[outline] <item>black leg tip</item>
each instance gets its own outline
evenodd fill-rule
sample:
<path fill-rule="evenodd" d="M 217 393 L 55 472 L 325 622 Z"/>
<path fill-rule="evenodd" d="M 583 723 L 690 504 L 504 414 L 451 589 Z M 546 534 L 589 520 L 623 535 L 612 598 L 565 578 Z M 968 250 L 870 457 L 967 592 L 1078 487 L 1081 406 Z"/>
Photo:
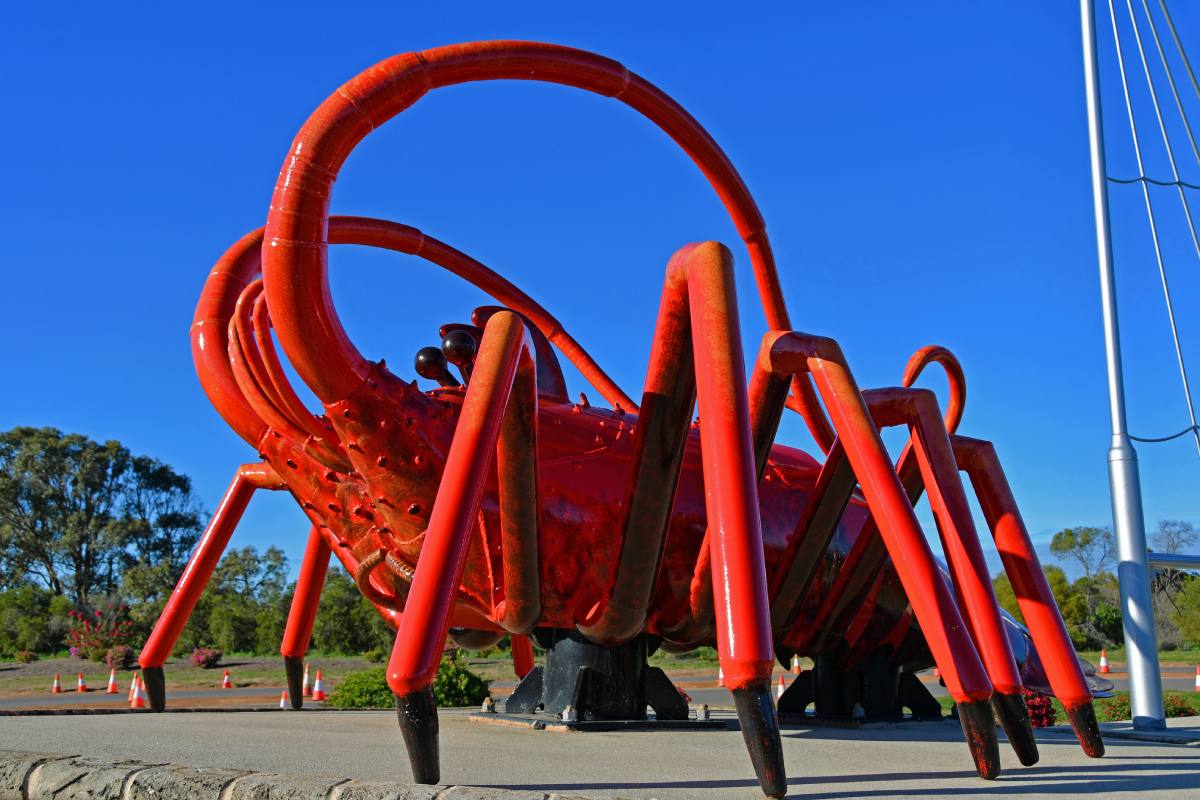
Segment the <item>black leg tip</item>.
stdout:
<path fill-rule="evenodd" d="M 741 730 L 763 793 L 769 797 L 782 798 L 787 794 L 787 781 L 783 758 L 781 736 L 775 709 L 772 702 L 769 684 L 765 682 L 762 686 L 732 690 Z"/>
<path fill-rule="evenodd" d="M 303 705 L 303 688 L 304 658 L 284 656 L 284 663 L 287 682 L 289 702 L 293 710 L 300 710 Z"/>
<path fill-rule="evenodd" d="M 1021 764 L 1030 767 L 1039 761 L 1039 753 L 1024 697 L 1018 694 L 1009 694 L 996 692 L 991 699 L 992 708 Z"/>
<path fill-rule="evenodd" d="M 1086 702 L 1081 704 L 1066 708 L 1068 719 L 1085 754 L 1093 758 L 1098 758 L 1104 756 L 1105 748 L 1092 702 Z"/>
<path fill-rule="evenodd" d="M 164 667 L 142 667 L 142 680 L 147 692 L 151 710 L 155 712 L 162 712 L 165 708 L 165 680 Z"/>
<path fill-rule="evenodd" d="M 437 784 L 440 778 L 437 706 L 430 688 L 405 695 L 396 695 L 397 716 L 410 761 L 414 782 L 421 784 Z"/>
<path fill-rule="evenodd" d="M 986 701 L 966 701 L 957 703 L 959 720 L 978 773 L 982 778 L 990 780 L 996 778 L 1000 772 L 999 748 L 995 722 L 991 704 Z"/>

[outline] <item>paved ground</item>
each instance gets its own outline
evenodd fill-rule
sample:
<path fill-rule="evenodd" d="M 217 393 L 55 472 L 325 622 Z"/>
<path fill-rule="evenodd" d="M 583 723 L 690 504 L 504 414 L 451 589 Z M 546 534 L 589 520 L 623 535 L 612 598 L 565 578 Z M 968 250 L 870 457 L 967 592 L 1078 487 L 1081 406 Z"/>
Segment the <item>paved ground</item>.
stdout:
<path fill-rule="evenodd" d="M 1106 758 L 1088 760 L 1068 734 L 1040 732 L 1041 764 L 1023 769 L 1003 744 L 1004 771 L 998 781 L 986 782 L 975 777 L 959 728 L 948 722 L 851 730 L 808 727 L 788 727 L 784 740 L 793 796 L 817 800 L 947 797 L 1025 798 L 1038 795 L 1060 798 L 1200 797 L 1200 748 L 1109 739 Z M 392 712 L 205 713 L 158 715 L 143 713 L 98 716 L 16 717 L 0 719 L 0 749 L 77 753 L 104 759 L 132 758 L 206 766 L 340 776 L 366 780 L 408 780 L 408 769 Z M 443 712 L 441 744 L 444 781 L 453 783 L 631 798 L 756 798 L 760 796 L 738 731 L 577 733 L 538 732 L 469 722 L 464 712 Z"/>

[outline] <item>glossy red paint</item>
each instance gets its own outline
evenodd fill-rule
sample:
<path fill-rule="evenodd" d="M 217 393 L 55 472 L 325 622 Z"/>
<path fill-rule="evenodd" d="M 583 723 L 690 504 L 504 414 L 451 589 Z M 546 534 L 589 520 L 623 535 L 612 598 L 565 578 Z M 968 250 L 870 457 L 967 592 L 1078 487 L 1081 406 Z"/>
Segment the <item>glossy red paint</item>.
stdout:
<path fill-rule="evenodd" d="M 398 632 L 388 671 L 412 753 L 436 754 L 436 724 L 429 689 L 448 629 L 512 637 L 514 670 L 524 676 L 534 664 L 528 635 L 535 627 L 576 628 L 597 644 L 616 645 L 648 632 L 676 651 L 715 643 L 764 792 L 779 796 L 786 787 L 768 680 L 776 652 L 832 657 L 848 669 L 883 651 L 892 665 L 915 669 L 935 662 L 970 723 L 969 743 L 982 776 L 999 769 L 987 705 L 996 689 L 1005 730 L 1021 722 L 1021 678 L 1005 635 L 958 470 L 969 473 L 1053 686 L 1082 721 L 1076 729 L 1089 754 L 1099 754 L 1099 735 L 1088 727 L 1090 696 L 991 445 L 955 435 L 966 399 L 961 367 L 945 347 L 925 347 L 908 361 L 905 388 L 932 362 L 947 369 L 951 397 L 943 418 L 928 391 L 906 388 L 861 391 L 834 340 L 792 332 L 762 216 L 733 165 L 699 123 L 660 90 L 609 59 L 569 48 L 525 42 L 480 42 L 400 55 L 379 63 L 335 91 L 301 127 L 280 173 L 265 229 L 244 236 L 218 261 L 201 294 L 192 330 L 193 357 L 204 389 L 222 417 L 267 463 L 241 468 L 142 655 L 143 666 L 162 667 L 254 488 L 289 490 L 314 525 L 281 651 L 294 660 L 306 650 L 325 567 L 332 552 Z M 537 80 L 573 86 L 618 99 L 649 118 L 676 141 L 707 176 L 744 239 L 769 327 L 747 387 L 730 252 L 714 242 L 686 246 L 670 259 L 640 406 L 619 388 L 553 316 L 518 288 L 471 257 L 411 227 L 381 220 L 328 216 L 330 191 L 344 159 L 363 138 L 435 87 L 492 79 Z M 498 302 L 442 329 L 482 336 L 464 387 L 452 380 L 426 391 L 362 356 L 349 340 L 331 303 L 326 271 L 328 244 L 363 244 L 420 256 L 480 287 Z M 823 463 L 773 440 L 786 407 L 801 413 L 826 457 Z M 913 504 L 928 490 L 954 584 L 946 584 L 914 514 Z M 569 403 L 555 349 L 572 363 L 612 408 Z M 272 327 L 289 362 L 322 403 L 320 415 L 307 409 L 289 383 L 272 339 Z M 907 425 L 912 439 L 895 464 L 883 448 L 879 428 Z M 413 763 L 419 779 L 437 781 L 437 765 Z"/>

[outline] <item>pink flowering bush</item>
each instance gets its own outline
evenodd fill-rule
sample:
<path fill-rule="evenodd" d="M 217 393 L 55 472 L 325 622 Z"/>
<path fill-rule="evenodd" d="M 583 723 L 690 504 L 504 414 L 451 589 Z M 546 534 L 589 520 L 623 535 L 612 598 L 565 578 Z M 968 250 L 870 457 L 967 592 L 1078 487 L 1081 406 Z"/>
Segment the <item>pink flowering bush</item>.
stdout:
<path fill-rule="evenodd" d="M 102 609 L 95 609 L 91 614 L 75 610 L 68 612 L 68 629 L 65 640 L 72 655 L 98 662 L 105 661 L 110 649 L 119 646 L 128 646 L 132 636 L 132 621 L 128 619 L 128 606 L 110 603 Z"/>

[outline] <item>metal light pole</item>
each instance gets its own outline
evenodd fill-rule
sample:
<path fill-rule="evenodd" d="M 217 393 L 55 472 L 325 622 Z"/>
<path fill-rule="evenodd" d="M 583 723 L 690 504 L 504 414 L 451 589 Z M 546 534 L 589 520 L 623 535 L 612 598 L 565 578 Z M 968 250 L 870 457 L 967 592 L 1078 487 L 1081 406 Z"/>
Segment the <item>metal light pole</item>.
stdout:
<path fill-rule="evenodd" d="M 1122 604 L 1124 637 L 1129 672 L 1133 723 L 1137 729 L 1160 729 L 1165 727 L 1161 678 L 1159 669 L 1147 557 L 1147 548 L 1136 454 L 1127 431 L 1114 272 L 1111 248 L 1105 159 L 1093 4 L 1092 0 L 1080 0 L 1092 178 L 1112 433 L 1112 440 L 1108 455 L 1110 488 L 1119 561 L 1118 574 Z"/>

